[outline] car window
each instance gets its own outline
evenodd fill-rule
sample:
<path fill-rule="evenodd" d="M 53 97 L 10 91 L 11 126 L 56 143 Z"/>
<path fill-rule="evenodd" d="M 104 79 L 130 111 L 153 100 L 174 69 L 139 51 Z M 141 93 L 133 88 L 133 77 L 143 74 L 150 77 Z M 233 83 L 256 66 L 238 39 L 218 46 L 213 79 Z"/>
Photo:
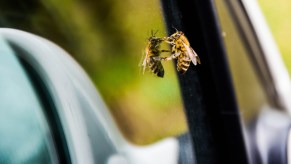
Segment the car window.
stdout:
<path fill-rule="evenodd" d="M 0 139 L 0 163 L 57 163 L 59 162 L 56 151 L 55 142 L 53 141 L 53 137 L 44 113 L 42 104 L 39 101 L 38 97 L 29 81 L 29 80 L 12 50 L 8 46 L 8 44 L 1 39 L 0 42 L 0 84 Z"/>
<path fill-rule="evenodd" d="M 32 1 L 25 2 L 17 1 L 17 3 L 2 1 L 0 3 L 1 8 L 0 21 L 1 26 L 20 29 L 42 36 L 54 42 L 59 45 L 67 51 L 79 62 L 89 75 L 97 87 L 109 108 L 124 136 L 131 142 L 141 145 L 153 143 L 167 137 L 180 135 L 188 131 L 180 94 L 179 86 L 175 71 L 176 67 L 172 62 L 164 62 L 165 76 L 161 78 L 148 71 L 143 74 L 141 72 L 140 62 L 145 52 L 145 47 L 147 44 L 147 38 L 151 36 L 152 30 L 159 37 L 167 36 L 163 19 L 162 12 L 159 1 L 154 0 L 137 2 L 132 0 L 120 1 L 108 1 L 106 0 L 94 1 L 89 0 L 81 1 L 74 0 L 61 2 L 53 0 L 43 1 Z M 169 49 L 168 45 L 164 44 L 162 49 Z M 165 56 L 170 55 L 165 52 Z"/>
<path fill-rule="evenodd" d="M 291 69 L 291 58 L 290 56 L 291 52 L 291 48 L 289 43 L 291 42 L 290 37 L 291 39 L 291 33 L 290 29 L 291 24 L 287 18 L 291 17 L 290 9 L 291 11 L 291 5 L 290 1 L 286 0 L 282 0 L 282 1 L 276 3 L 275 1 L 269 0 L 258 0 L 258 2 L 264 15 L 269 26 L 275 40 L 281 53 L 290 75 Z"/>
<path fill-rule="evenodd" d="M 216 6 L 221 27 L 221 33 L 226 49 L 227 53 L 227 57 L 230 65 L 230 71 L 234 85 L 235 92 L 237 97 L 238 104 L 240 111 L 242 117 L 245 122 L 249 122 L 254 116 L 256 116 L 263 106 L 268 105 L 268 102 L 264 91 L 258 75 L 256 69 L 253 64 L 249 54 L 250 53 L 249 48 L 245 43 L 241 35 L 239 30 L 236 25 L 226 4 L 222 1 L 215 1 Z"/>

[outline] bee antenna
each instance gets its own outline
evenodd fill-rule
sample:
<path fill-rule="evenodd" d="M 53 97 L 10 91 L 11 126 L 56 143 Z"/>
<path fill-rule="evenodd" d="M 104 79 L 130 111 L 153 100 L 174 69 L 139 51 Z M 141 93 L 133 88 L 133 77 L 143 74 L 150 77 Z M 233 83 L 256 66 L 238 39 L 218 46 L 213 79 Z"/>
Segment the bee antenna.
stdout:
<path fill-rule="evenodd" d="M 158 30 L 157 29 L 154 33 L 154 30 L 151 30 L 151 36 L 154 37 L 155 37 L 156 33 L 157 35 Z"/>
<path fill-rule="evenodd" d="M 178 31 L 172 24 L 172 28 L 176 30 L 177 33 Z"/>
<path fill-rule="evenodd" d="M 158 30 L 156 30 L 156 33 L 155 31 L 154 36 L 158 33 Z"/>

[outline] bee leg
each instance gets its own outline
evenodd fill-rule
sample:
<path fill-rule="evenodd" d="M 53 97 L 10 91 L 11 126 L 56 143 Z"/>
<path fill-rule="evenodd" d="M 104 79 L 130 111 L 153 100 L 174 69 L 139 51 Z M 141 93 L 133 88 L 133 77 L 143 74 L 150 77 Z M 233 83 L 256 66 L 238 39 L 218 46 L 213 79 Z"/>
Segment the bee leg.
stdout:
<path fill-rule="evenodd" d="M 169 41 L 169 37 L 162 37 L 161 40 L 167 42 Z"/>
<path fill-rule="evenodd" d="M 153 57 L 154 60 L 159 61 L 166 61 L 176 59 L 181 53 L 176 52 L 178 53 L 174 53 L 170 56 L 166 57 Z M 161 52 L 170 52 L 172 51 L 165 50 L 161 50 Z"/>
<path fill-rule="evenodd" d="M 159 52 L 172 52 L 169 50 L 162 50 Z"/>
<path fill-rule="evenodd" d="M 177 58 L 181 53 L 179 52 L 180 53 L 176 52 L 178 53 L 174 53 L 170 56 L 162 58 L 160 58 L 164 61 L 172 60 Z"/>
<path fill-rule="evenodd" d="M 162 61 L 163 59 L 163 57 L 154 57 L 152 58 L 156 61 Z"/>
<path fill-rule="evenodd" d="M 175 45 L 175 42 L 169 40 L 165 40 L 163 41 L 171 45 Z"/>

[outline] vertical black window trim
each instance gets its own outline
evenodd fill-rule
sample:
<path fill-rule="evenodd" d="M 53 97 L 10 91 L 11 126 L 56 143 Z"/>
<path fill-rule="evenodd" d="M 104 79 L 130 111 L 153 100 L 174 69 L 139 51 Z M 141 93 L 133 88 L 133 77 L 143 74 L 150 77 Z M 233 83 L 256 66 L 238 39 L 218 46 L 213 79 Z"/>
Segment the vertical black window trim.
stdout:
<path fill-rule="evenodd" d="M 202 65 L 194 67 L 192 64 L 185 75 L 179 75 L 179 79 L 190 132 L 194 150 L 194 155 L 198 164 L 217 163 L 248 163 L 239 112 L 237 105 L 225 51 L 216 13 L 213 0 L 161 0 L 165 18 L 169 33 L 170 34 L 176 31 L 173 27 L 184 32 L 189 40 L 192 46 L 201 58 Z"/>
<path fill-rule="evenodd" d="M 64 131 L 56 108 L 52 99 L 49 91 L 45 85 L 41 78 L 32 66 L 23 59 L 20 54 L 27 53 L 23 49 L 12 43 L 10 43 L 10 45 L 15 52 L 17 55 L 18 53 L 18 58 L 26 73 L 29 78 L 41 104 L 42 105 L 44 114 L 48 122 L 49 127 L 51 131 L 55 146 L 57 155 L 58 157 L 59 163 L 63 164 L 70 164 L 71 162 L 68 146 L 65 137 Z"/>

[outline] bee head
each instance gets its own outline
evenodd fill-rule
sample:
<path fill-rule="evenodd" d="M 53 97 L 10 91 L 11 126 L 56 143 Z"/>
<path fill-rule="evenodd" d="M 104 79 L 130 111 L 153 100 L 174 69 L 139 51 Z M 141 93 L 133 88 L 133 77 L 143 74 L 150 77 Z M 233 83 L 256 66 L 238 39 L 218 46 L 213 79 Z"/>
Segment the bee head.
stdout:
<path fill-rule="evenodd" d="M 173 28 L 177 31 L 169 37 L 170 41 L 175 41 L 179 39 L 183 34 L 184 36 L 184 33 L 183 32 L 178 30 L 174 27 Z"/>
<path fill-rule="evenodd" d="M 152 36 L 148 38 L 148 41 L 151 42 L 158 42 L 159 40 L 160 39 L 154 36 Z"/>

